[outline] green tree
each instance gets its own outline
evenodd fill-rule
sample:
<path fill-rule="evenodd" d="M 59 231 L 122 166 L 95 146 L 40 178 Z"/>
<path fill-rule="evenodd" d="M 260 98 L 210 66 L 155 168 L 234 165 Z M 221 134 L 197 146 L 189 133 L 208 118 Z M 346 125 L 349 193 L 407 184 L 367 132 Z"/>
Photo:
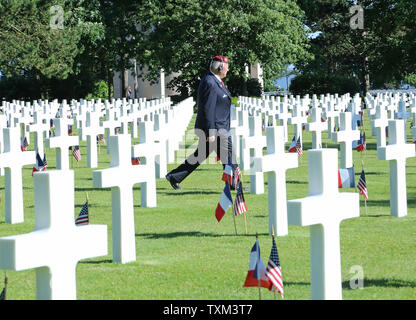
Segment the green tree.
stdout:
<path fill-rule="evenodd" d="M 305 24 L 316 37 L 311 40 L 311 49 L 315 58 L 313 62 L 304 64 L 297 64 L 297 68 L 304 74 L 313 75 L 320 79 L 329 79 L 334 76 L 360 82 L 362 93 L 366 92 L 372 87 L 380 87 L 385 83 L 398 83 L 405 79 L 407 73 L 411 73 L 415 66 L 414 50 L 415 46 L 415 24 L 416 2 L 412 0 L 319 0 L 297 0 L 298 5 L 306 12 Z M 350 8 L 356 5 L 361 5 L 364 11 L 364 29 L 353 29 L 350 25 L 351 17 Z"/>
<path fill-rule="evenodd" d="M 144 1 L 138 12 L 142 32 L 144 37 L 143 42 L 139 44 L 137 59 L 143 65 L 149 66 L 150 72 L 147 78 L 154 79 L 158 78 L 160 67 L 167 73 L 181 72 L 178 76 L 171 81 L 170 86 L 180 88 L 185 96 L 194 93 L 200 78 L 208 69 L 210 58 L 215 55 L 221 54 L 230 57 L 230 68 L 229 75 L 245 77 L 245 65 L 260 62 L 264 69 L 266 75 L 271 78 L 277 75 L 284 66 L 308 58 L 307 46 L 308 42 L 302 22 L 303 13 L 294 1 L 277 0 L 273 1 L 261 0 L 225 0 L 220 3 L 210 0 L 205 1 L 189 0 L 155 1 Z"/>
<path fill-rule="evenodd" d="M 82 32 L 79 27 L 65 24 L 71 13 L 66 7 L 65 1 L 57 1 L 51 2 L 47 1 L 3 0 L 0 6 L 0 64 L 3 74 L 7 76 L 19 75 L 29 70 L 39 75 L 64 79 L 72 72 L 74 59 L 79 52 L 77 45 Z"/>

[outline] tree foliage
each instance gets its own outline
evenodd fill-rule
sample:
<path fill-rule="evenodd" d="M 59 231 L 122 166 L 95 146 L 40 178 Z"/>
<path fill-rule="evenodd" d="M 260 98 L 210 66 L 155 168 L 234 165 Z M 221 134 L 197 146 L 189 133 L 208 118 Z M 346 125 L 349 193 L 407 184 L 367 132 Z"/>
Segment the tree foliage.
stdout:
<path fill-rule="evenodd" d="M 296 4 L 295 0 L 224 0 L 219 4 L 211 0 L 202 1 L 196 0 L 139 0 L 135 1 L 123 0 L 116 1 L 108 0 L 56 0 L 52 1 L 38 0 L 5 0 L 0 3 L 0 70 L 9 80 L 0 87 L 10 86 L 20 81 L 19 86 L 36 81 L 44 97 L 79 97 L 91 92 L 98 81 L 105 80 L 110 90 L 114 72 L 131 68 L 134 60 L 150 69 L 147 79 L 155 81 L 159 76 L 161 67 L 167 74 L 180 72 L 170 85 L 187 95 L 195 90 L 200 77 L 207 71 L 210 57 L 219 54 L 228 56 L 231 62 L 230 75 L 245 80 L 245 68 L 246 64 L 261 62 L 267 80 L 276 76 L 285 65 L 306 60 L 309 56 L 307 49 L 308 42 L 302 23 L 303 13 Z M 61 88 L 67 87 L 65 94 Z M 247 90 L 245 81 L 243 87 Z"/>
<path fill-rule="evenodd" d="M 359 80 L 362 92 L 367 91 L 370 87 L 377 88 L 382 86 L 386 83 L 399 83 L 406 78 L 406 74 L 411 73 L 414 69 L 416 60 L 414 54 L 416 40 L 415 25 L 416 2 L 412 0 L 361 0 L 357 1 L 349 0 L 297 0 L 298 5 L 306 12 L 304 23 L 316 37 L 311 40 L 311 50 L 314 55 L 313 63 L 297 64 L 297 68 L 301 71 L 303 75 L 314 76 L 319 80 L 327 76 L 336 76 L 340 78 L 350 78 L 352 82 Z M 364 29 L 352 29 L 350 23 L 352 16 L 350 8 L 356 5 L 361 5 L 364 11 Z"/>
<path fill-rule="evenodd" d="M 78 43 L 82 33 L 80 26 L 74 25 L 70 25 L 60 28 L 59 21 L 56 21 L 54 15 L 59 15 L 59 13 L 51 12 L 52 5 L 47 1 L 7 0 L 1 2 L 0 11 L 0 62 L 2 73 L 7 76 L 24 74 L 28 70 L 48 78 L 53 77 L 64 79 L 72 72 L 73 68 L 74 59 L 79 52 Z M 62 16 L 63 21 L 70 20 L 71 10 L 62 10 Z M 65 1 L 56 1 L 55 4 L 65 8 Z"/>
<path fill-rule="evenodd" d="M 208 69 L 210 57 L 220 54 L 230 58 L 230 75 L 245 77 L 245 65 L 261 62 L 266 74 L 271 77 L 279 73 L 283 66 L 289 63 L 294 63 L 308 58 L 306 33 L 301 22 L 303 13 L 293 0 L 286 1 L 280 0 L 271 1 L 263 0 L 225 0 L 220 3 L 210 0 L 205 1 L 189 0 L 171 0 L 163 1 L 144 1 L 139 13 L 144 40 L 139 50 L 138 60 L 144 65 L 148 65 L 151 71 L 148 76 L 155 78 L 158 74 L 160 67 L 167 73 L 181 72 L 170 84 L 174 87 L 184 88 L 185 94 L 195 91 L 199 79 Z"/>

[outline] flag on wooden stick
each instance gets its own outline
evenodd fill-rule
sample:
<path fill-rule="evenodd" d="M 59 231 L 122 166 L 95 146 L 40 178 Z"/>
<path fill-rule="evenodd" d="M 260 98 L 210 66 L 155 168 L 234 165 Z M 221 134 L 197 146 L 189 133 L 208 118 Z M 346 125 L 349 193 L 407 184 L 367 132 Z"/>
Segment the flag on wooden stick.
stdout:
<path fill-rule="evenodd" d="M 234 186 L 238 186 L 239 182 L 241 178 L 241 172 L 238 166 L 237 166 L 234 171 L 233 176 L 234 174 Z"/>
<path fill-rule="evenodd" d="M 240 215 L 246 212 L 247 212 L 247 208 L 244 197 L 243 190 L 242 182 L 240 181 L 237 188 L 237 192 L 235 200 L 233 206 L 233 215 Z"/>
<path fill-rule="evenodd" d="M 44 160 L 41 159 L 39 154 L 37 151 L 36 160 L 36 164 L 34 166 L 32 170 L 32 177 L 34 173 L 35 172 L 42 171 L 46 171 L 47 167 L 46 157 L 44 154 Z"/>
<path fill-rule="evenodd" d="M 72 153 L 74 157 L 77 161 L 78 163 L 81 159 L 81 153 L 79 147 L 80 146 L 75 146 Z"/>
<path fill-rule="evenodd" d="M 270 285 L 265 265 L 261 258 L 260 253 L 260 249 L 258 239 L 257 239 L 254 245 L 251 250 L 250 254 L 250 258 L 249 267 L 245 282 L 244 287 L 259 287 L 269 288 Z"/>
<path fill-rule="evenodd" d="M 221 195 L 219 202 L 215 211 L 215 215 L 219 223 L 227 211 L 232 205 L 233 204 L 231 196 L 230 187 L 228 183 L 227 181 Z"/>
<path fill-rule="evenodd" d="M 360 132 L 360 138 L 357 145 L 356 150 L 356 151 L 361 152 L 366 150 L 366 140 L 365 131 L 362 135 Z"/>
<path fill-rule="evenodd" d="M 233 183 L 233 172 L 231 164 L 231 160 L 229 159 L 228 159 L 228 163 L 225 165 L 222 177 L 222 181 L 227 182 L 228 182 L 231 187 Z"/>
<path fill-rule="evenodd" d="M 357 188 L 358 188 L 360 193 L 364 196 L 367 201 L 368 201 L 368 193 L 365 176 L 364 168 L 363 167 L 358 183 Z"/>
<path fill-rule="evenodd" d="M 75 225 L 77 226 L 88 225 L 89 223 L 88 203 L 88 200 L 87 200 L 84 205 L 75 221 Z"/>
<path fill-rule="evenodd" d="M 278 291 L 281 295 L 282 299 L 284 297 L 283 290 L 283 285 L 282 274 L 279 257 L 276 244 L 274 237 L 273 238 L 273 242 L 267 268 L 267 276 L 270 282 L 269 290 L 272 291 Z"/>

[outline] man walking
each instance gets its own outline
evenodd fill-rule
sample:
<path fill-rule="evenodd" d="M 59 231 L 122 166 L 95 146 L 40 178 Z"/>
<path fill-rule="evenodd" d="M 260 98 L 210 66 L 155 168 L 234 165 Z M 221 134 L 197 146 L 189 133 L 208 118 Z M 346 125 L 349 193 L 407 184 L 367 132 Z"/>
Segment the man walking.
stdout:
<path fill-rule="evenodd" d="M 167 174 L 166 178 L 174 189 L 181 189 L 179 184 L 191 173 L 215 150 L 224 167 L 230 162 L 234 173 L 237 166 L 233 160 L 232 140 L 230 134 L 230 118 L 231 94 L 225 86 L 222 80 L 226 77 L 229 66 L 229 61 L 227 57 L 223 56 L 216 56 L 212 58 L 210 65 L 210 71 L 202 78 L 197 91 L 197 101 L 198 109 L 195 124 L 195 132 L 199 139 L 197 150 L 186 159 L 184 163 Z M 233 184 L 230 189 L 236 189 Z"/>

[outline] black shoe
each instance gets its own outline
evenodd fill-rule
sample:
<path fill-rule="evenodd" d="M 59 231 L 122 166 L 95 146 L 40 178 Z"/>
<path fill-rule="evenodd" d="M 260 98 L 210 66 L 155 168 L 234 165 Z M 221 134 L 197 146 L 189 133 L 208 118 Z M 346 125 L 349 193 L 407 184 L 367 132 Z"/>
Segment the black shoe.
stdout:
<path fill-rule="evenodd" d="M 169 182 L 171 185 L 173 189 L 177 190 L 181 190 L 181 188 L 173 176 L 169 173 L 164 177 L 169 181 Z"/>

